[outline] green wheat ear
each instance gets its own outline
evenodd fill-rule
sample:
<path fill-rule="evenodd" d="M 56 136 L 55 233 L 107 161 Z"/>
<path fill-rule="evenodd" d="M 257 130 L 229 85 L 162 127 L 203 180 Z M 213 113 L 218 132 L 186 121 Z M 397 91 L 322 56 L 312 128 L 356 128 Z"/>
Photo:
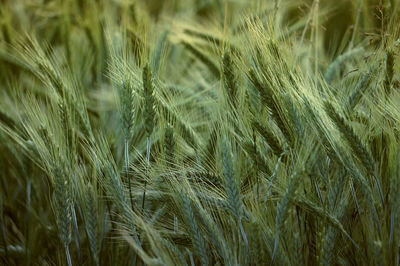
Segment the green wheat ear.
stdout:
<path fill-rule="evenodd" d="M 237 84 L 233 61 L 231 55 L 230 51 L 225 51 L 222 62 L 222 70 L 224 85 L 225 90 L 227 94 L 227 96 L 232 107 L 236 108 L 237 106 Z"/>
<path fill-rule="evenodd" d="M 192 241 L 193 247 L 196 254 L 200 259 L 202 265 L 209 265 L 209 260 L 207 254 L 206 247 L 198 225 L 193 208 L 193 205 L 189 197 L 183 192 L 181 192 L 181 198 L 183 206 L 183 212 L 186 224 L 190 227 L 190 234 Z"/>
<path fill-rule="evenodd" d="M 120 116 L 122 128 L 124 136 L 124 148 L 125 168 L 125 172 L 129 190 L 129 195 L 131 203 L 132 208 L 134 208 L 134 203 L 132 193 L 131 183 L 131 179 L 129 175 L 130 146 L 130 142 L 132 135 L 132 130 L 134 123 L 134 113 L 135 109 L 133 104 L 134 98 L 134 94 L 132 84 L 130 78 L 125 79 L 119 89 L 120 105 Z"/>
<path fill-rule="evenodd" d="M 72 265 L 71 260 L 69 249 L 69 245 L 71 241 L 72 221 L 72 200 L 70 194 L 70 186 L 69 181 L 64 169 L 56 162 L 52 171 L 54 179 L 54 191 L 53 200 L 55 203 L 55 210 L 59 232 L 59 235 L 65 249 L 68 263 L 68 265 Z"/>
<path fill-rule="evenodd" d="M 242 206 L 242 202 L 241 202 L 239 186 L 233 164 L 231 146 L 226 137 L 225 137 L 222 142 L 223 169 L 224 171 L 226 191 L 229 205 L 231 211 L 233 215 L 237 218 L 241 218 Z"/>
<path fill-rule="evenodd" d="M 371 83 L 372 78 L 374 73 L 376 69 L 373 66 L 367 73 L 363 74 L 363 75 L 360 80 L 356 87 L 348 99 L 347 107 L 347 111 L 348 109 L 350 114 L 360 101 Z"/>
<path fill-rule="evenodd" d="M 283 150 L 278 140 L 270 131 L 257 121 L 253 120 L 252 125 L 261 135 L 268 144 L 272 149 L 275 154 L 275 155 L 279 157 L 282 154 Z"/>
<path fill-rule="evenodd" d="M 256 147 L 256 144 L 250 141 L 247 141 L 242 144 L 242 145 L 244 149 L 249 155 L 250 157 L 253 161 L 258 169 L 262 172 L 268 175 L 268 176 L 272 175 L 272 172 L 269 167 L 264 160 L 261 153 L 260 152 Z"/>
<path fill-rule="evenodd" d="M 375 174 L 375 162 L 370 152 L 351 126 L 347 123 L 343 117 L 338 114 L 331 103 L 325 101 L 324 108 L 328 115 L 335 124 L 351 148 L 355 155 L 359 160 L 365 169 L 367 176 L 373 178 L 376 183 L 382 205 L 384 204 L 384 200 L 381 185 L 379 180 Z"/>
<path fill-rule="evenodd" d="M 143 86 L 144 106 L 144 110 L 143 114 L 144 118 L 145 128 L 147 138 L 149 138 L 153 131 L 155 123 L 155 114 L 156 116 L 155 107 L 154 90 L 152 73 L 149 65 L 147 63 L 143 69 L 142 79 L 143 81 Z"/>
<path fill-rule="evenodd" d="M 290 205 L 290 202 L 299 186 L 303 172 L 295 172 L 290 178 L 289 184 L 283 197 L 281 200 L 277 209 L 277 213 L 275 222 L 276 224 L 276 233 L 274 251 L 272 260 L 274 260 L 278 247 L 279 237 L 282 232 L 282 228 L 286 219 Z"/>
<path fill-rule="evenodd" d="M 130 140 L 134 123 L 134 113 L 135 109 L 133 103 L 134 105 L 134 94 L 132 85 L 130 79 L 125 79 L 127 80 L 124 80 L 120 87 L 119 91 L 120 103 L 121 105 L 120 114 L 124 136 L 124 137 L 126 141 Z"/>
<path fill-rule="evenodd" d="M 87 193 L 85 198 L 85 202 L 87 213 L 86 229 L 89 240 L 90 252 L 91 250 L 93 258 L 95 265 L 99 265 L 99 254 L 98 233 L 98 212 L 97 203 L 96 192 L 90 182 L 87 187 Z"/>
<path fill-rule="evenodd" d="M 331 84 L 336 77 L 337 73 L 339 72 L 346 61 L 353 58 L 357 55 L 365 51 L 363 47 L 359 47 L 351 50 L 339 56 L 330 64 L 325 73 L 324 76 L 325 79 L 328 84 Z"/>
<path fill-rule="evenodd" d="M 262 103 L 266 105 L 269 109 L 271 111 L 271 115 L 274 121 L 288 142 L 290 143 L 292 139 L 290 133 L 280 110 L 276 100 L 276 96 L 274 94 L 270 85 L 262 82 L 257 75 L 254 69 L 250 69 L 247 75 L 249 79 L 255 88 L 259 93 L 261 97 Z"/>
<path fill-rule="evenodd" d="M 374 162 L 372 156 L 361 140 L 356 134 L 353 128 L 347 123 L 343 117 L 338 114 L 331 103 L 325 101 L 324 108 L 328 115 L 335 124 L 352 149 L 355 155 L 358 157 L 365 168 L 368 176 L 374 176 Z"/>

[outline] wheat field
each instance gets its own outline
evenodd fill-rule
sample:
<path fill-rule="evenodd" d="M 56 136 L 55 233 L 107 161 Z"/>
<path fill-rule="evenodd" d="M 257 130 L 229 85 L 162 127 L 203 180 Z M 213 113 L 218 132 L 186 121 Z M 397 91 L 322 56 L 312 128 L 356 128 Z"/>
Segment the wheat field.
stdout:
<path fill-rule="evenodd" d="M 400 265 L 400 75 L 398 58 L 400 50 L 400 0 L 121 0 L 1 0 L 0 8 L 0 265 L 362 265 Z"/>

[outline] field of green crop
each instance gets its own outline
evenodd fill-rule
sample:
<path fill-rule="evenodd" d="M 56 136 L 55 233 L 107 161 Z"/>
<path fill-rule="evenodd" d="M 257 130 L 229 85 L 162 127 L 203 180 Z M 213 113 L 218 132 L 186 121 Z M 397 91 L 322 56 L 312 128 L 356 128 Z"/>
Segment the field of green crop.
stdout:
<path fill-rule="evenodd" d="M 0 265 L 7 265 L 316 265 L 400 265 L 400 0 L 59 0 L 0 0 Z"/>

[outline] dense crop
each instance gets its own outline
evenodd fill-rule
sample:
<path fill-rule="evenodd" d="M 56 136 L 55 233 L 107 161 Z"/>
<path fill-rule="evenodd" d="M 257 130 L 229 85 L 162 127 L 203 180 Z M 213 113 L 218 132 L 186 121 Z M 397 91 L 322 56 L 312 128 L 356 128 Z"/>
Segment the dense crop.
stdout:
<path fill-rule="evenodd" d="M 400 0 L 303 0 L 251 1 L 247 0 L 83 1 L 42 0 L 22 1 L 2 0 L 0 11 L 0 263 L 7 265 L 400 265 L 400 91 L 398 57 L 400 49 Z"/>

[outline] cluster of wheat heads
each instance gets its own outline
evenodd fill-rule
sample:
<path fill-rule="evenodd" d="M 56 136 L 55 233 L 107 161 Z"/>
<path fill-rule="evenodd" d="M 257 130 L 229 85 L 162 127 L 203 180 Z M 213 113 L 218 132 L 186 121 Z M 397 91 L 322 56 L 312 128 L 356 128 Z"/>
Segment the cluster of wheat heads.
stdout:
<path fill-rule="evenodd" d="M 199 1 L 195 0 L 141 1 L 19 1 L 3 0 L 0 10 L 0 264 L 15 265 L 400 265 L 400 89 L 398 65 L 400 42 L 398 29 L 400 1 L 348 0 L 303 1 L 286 0 L 266 1 Z"/>

